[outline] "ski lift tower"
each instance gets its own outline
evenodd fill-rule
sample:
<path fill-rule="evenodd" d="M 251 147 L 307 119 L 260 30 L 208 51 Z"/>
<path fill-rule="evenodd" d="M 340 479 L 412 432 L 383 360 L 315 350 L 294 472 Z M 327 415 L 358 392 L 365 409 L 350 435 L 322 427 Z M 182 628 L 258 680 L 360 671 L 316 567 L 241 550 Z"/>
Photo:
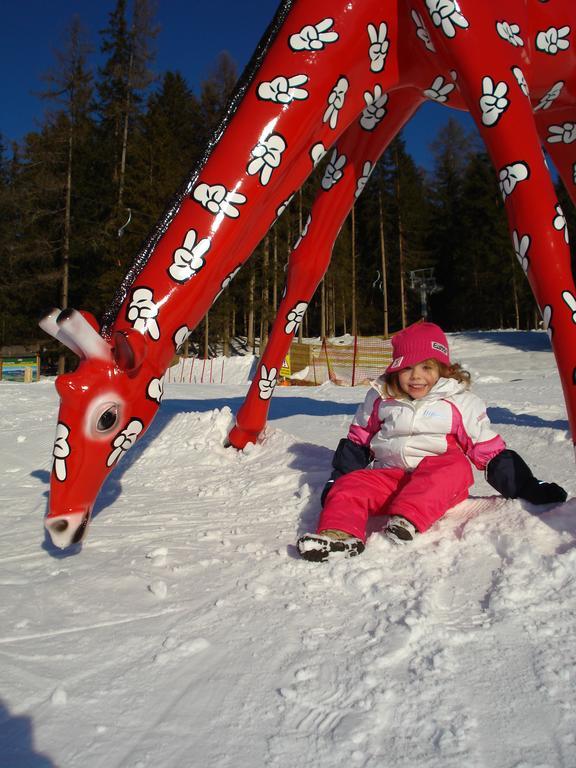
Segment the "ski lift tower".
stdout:
<path fill-rule="evenodd" d="M 428 318 L 428 296 L 443 289 L 437 282 L 434 273 L 434 267 L 409 271 L 410 281 L 410 288 L 420 292 L 422 318 L 425 320 Z"/>

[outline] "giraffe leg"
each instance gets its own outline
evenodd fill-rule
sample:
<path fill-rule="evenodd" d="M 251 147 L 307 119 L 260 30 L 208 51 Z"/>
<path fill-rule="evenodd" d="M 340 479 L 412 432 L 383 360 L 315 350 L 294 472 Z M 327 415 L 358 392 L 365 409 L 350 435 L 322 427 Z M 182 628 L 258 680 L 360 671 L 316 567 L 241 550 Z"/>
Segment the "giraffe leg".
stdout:
<path fill-rule="evenodd" d="M 322 182 L 322 189 L 315 199 L 310 216 L 302 234 L 289 259 L 285 294 L 280 304 L 268 343 L 258 364 L 258 372 L 236 417 L 236 424 L 230 432 L 229 441 L 235 448 L 242 448 L 249 442 L 255 442 L 265 425 L 271 398 L 280 366 L 288 351 L 310 300 L 328 267 L 336 238 L 346 217 L 363 188 L 378 159 L 389 143 L 414 113 L 422 101 L 421 95 L 412 89 L 391 94 L 386 116 L 379 125 L 373 126 L 363 118 L 349 127 L 334 150 L 332 164 L 338 166 L 342 161 L 342 174 L 340 178 L 327 172 Z M 370 125 L 374 130 L 368 130 L 363 126 Z"/>
<path fill-rule="evenodd" d="M 571 199 L 574 206 L 576 206 L 576 107 L 559 109 L 541 110 L 535 113 L 535 120 L 542 144 L 552 159 L 557 170 Z"/>
<path fill-rule="evenodd" d="M 556 193 L 542 153 L 539 137 L 521 69 L 523 59 L 517 48 L 498 36 L 489 8 L 485 5 L 463 0 L 451 26 L 444 24 L 436 33 L 434 42 L 456 73 L 459 89 L 479 129 L 497 173 L 515 249 L 526 273 L 550 336 L 562 383 L 573 439 L 576 435 L 576 295 L 571 268 L 567 231 L 564 218 L 559 209 Z M 463 24 L 469 32 L 474 29 L 476 35 L 490 51 L 490 56 L 486 57 L 471 47 Z M 431 14 L 432 21 L 442 21 Z"/>
<path fill-rule="evenodd" d="M 376 103 L 376 93 L 396 86 L 399 77 L 393 55 L 386 60 L 389 43 L 383 38 L 394 30 L 398 14 L 392 5 L 383 17 L 377 0 L 352 5 L 345 0 L 320 0 L 312 5 L 305 2 L 284 3 L 278 21 L 279 26 L 262 59 L 231 111 L 229 121 L 211 148 L 203 164 L 192 175 L 122 285 L 118 295 L 118 312 L 112 328 L 105 324 L 105 334 L 142 326 L 153 333 L 155 369 L 163 373 L 173 356 L 176 341 L 186 336 L 206 314 L 216 296 L 230 281 L 267 232 L 285 201 L 299 189 L 313 169 L 312 159 L 338 139 L 366 107 L 367 96 Z M 375 52 L 374 35 L 382 39 Z"/>

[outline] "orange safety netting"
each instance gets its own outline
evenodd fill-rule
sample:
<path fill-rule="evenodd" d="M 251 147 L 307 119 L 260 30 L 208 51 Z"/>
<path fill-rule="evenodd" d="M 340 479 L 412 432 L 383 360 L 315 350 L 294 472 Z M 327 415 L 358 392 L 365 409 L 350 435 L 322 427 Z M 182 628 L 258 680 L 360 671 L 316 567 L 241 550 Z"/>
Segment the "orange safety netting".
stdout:
<path fill-rule="evenodd" d="M 306 344 L 294 342 L 291 346 L 289 358 L 289 370 L 283 369 L 282 374 L 293 385 L 317 385 L 329 381 L 344 386 L 355 386 L 380 376 L 392 359 L 392 351 L 391 340 L 376 336 L 370 337 L 354 337 L 336 342 L 323 341 L 316 343 Z"/>
<path fill-rule="evenodd" d="M 165 381 L 172 383 L 224 383 L 224 364 L 225 358 L 210 358 L 206 359 L 193 357 L 188 358 L 180 357 L 176 364 L 168 368 Z"/>

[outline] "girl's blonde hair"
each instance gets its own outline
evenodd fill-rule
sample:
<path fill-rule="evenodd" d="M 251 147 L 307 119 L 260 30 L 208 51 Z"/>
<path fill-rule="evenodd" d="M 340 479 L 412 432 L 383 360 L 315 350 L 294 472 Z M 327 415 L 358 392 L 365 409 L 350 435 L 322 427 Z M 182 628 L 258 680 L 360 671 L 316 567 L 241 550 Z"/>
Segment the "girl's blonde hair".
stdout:
<path fill-rule="evenodd" d="M 440 377 L 445 378 L 452 378 L 466 385 L 467 389 L 471 384 L 471 376 L 469 372 L 462 368 L 459 363 L 455 363 L 448 365 L 441 363 L 434 358 L 430 358 L 421 362 L 428 364 L 433 364 L 437 367 Z M 393 372 L 384 374 L 384 386 L 386 395 L 390 397 L 399 398 L 405 397 L 406 393 L 401 388 L 399 382 L 399 375 L 400 371 Z"/>

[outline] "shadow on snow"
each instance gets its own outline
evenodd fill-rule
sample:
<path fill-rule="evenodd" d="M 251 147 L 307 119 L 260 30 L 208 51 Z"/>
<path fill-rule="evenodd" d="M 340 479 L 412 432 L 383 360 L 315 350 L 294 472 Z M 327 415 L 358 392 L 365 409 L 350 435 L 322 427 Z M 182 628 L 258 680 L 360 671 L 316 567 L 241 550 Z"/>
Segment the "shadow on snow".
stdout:
<path fill-rule="evenodd" d="M 93 518 L 116 501 L 122 492 L 122 476 L 139 458 L 142 453 L 166 428 L 174 417 L 182 413 L 207 412 L 228 407 L 235 413 L 244 401 L 244 397 L 232 398 L 215 397 L 198 399 L 172 399 L 164 401 L 154 421 L 147 432 L 109 476 L 103 486 L 94 506 Z M 336 402 L 329 400 L 318 401 L 312 398 L 283 396 L 272 401 L 268 418 L 269 422 L 297 415 L 324 417 L 343 415 L 352 418 L 358 404 Z M 290 466 L 302 472 L 304 482 L 319 491 L 330 472 L 330 463 L 333 451 L 325 447 L 307 443 L 297 443 L 290 450 L 294 457 Z M 526 427 L 568 430 L 568 422 L 562 419 L 548 420 L 532 414 L 517 414 L 505 408 L 488 408 L 489 417 L 494 425 L 502 424 Z M 56 549 L 46 532 L 43 547 L 53 558 L 62 559 L 79 554 L 83 544 L 74 545 L 64 550 Z M 301 522 L 305 527 L 312 522 L 312 515 L 318 515 L 319 505 L 311 502 L 304 511 Z M 38 470 L 31 474 L 47 485 L 50 479 L 50 472 Z M 533 333 L 511 332 L 530 337 L 539 335 Z M 543 334 L 547 343 L 549 337 Z M 494 334 L 496 343 L 498 334 Z"/>
<path fill-rule="evenodd" d="M 451 334 L 454 339 L 475 340 L 505 347 L 513 347 L 517 349 L 529 352 L 548 351 L 552 351 L 549 337 L 546 332 L 530 331 L 521 331 L 512 330 L 508 331 L 470 331 L 456 332 Z"/>
<path fill-rule="evenodd" d="M 32 721 L 30 717 L 23 715 L 16 716 L 10 713 L 6 706 L 0 701 L 0 764 L 14 768 L 56 768 L 55 764 L 47 757 L 35 751 L 34 745 Z"/>

